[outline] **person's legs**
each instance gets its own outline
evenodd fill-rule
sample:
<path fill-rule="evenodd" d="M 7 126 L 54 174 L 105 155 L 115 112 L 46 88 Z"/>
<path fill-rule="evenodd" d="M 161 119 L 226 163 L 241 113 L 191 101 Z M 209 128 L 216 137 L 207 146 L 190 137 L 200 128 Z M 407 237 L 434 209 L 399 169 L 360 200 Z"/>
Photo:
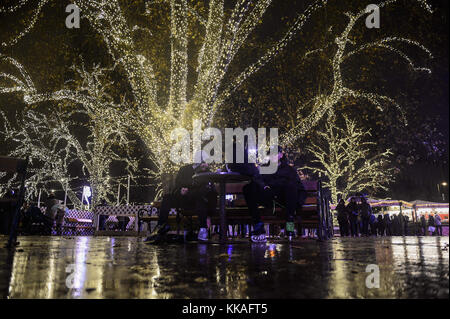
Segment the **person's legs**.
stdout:
<path fill-rule="evenodd" d="M 253 226 L 253 230 L 250 234 L 250 237 L 253 242 L 265 242 L 266 240 L 264 225 L 261 220 L 260 215 L 258 209 L 258 204 L 262 204 L 267 207 L 272 206 L 273 194 L 271 190 L 264 190 L 256 183 L 253 182 L 243 187 L 243 191 L 246 202 L 252 219 Z"/>
<path fill-rule="evenodd" d="M 356 220 L 352 219 L 350 221 L 350 226 L 351 236 L 354 237 L 356 236 Z"/>
<path fill-rule="evenodd" d="M 162 241 L 164 237 L 170 229 L 169 225 L 167 224 L 168 220 L 169 213 L 171 208 L 178 208 L 179 204 L 178 196 L 172 194 L 164 195 L 161 204 L 157 226 L 153 229 L 149 236 L 145 240 L 146 242 L 153 243 L 158 243 Z"/>
<path fill-rule="evenodd" d="M 251 182 L 243 187 L 243 191 L 244 197 L 252 219 L 252 224 L 257 224 L 261 222 L 261 220 L 259 212 L 258 213 L 259 194 L 263 192 L 263 191 L 259 186 L 259 185 L 253 182 Z"/>
<path fill-rule="evenodd" d="M 183 195 L 183 197 L 181 206 L 184 208 L 188 208 L 193 206 L 194 209 L 197 214 L 198 218 L 199 226 L 201 228 L 206 228 L 207 226 L 207 216 L 208 202 L 206 196 L 199 193 L 200 192 L 194 192 L 196 193 L 191 193 L 184 197 Z"/>
<path fill-rule="evenodd" d="M 298 201 L 297 185 L 293 184 L 288 184 L 278 189 L 274 189 L 272 193 L 276 198 L 280 202 L 285 205 L 286 217 L 286 236 L 291 240 L 295 233 L 295 218 Z"/>
<path fill-rule="evenodd" d="M 158 221 L 158 225 L 163 225 L 167 223 L 170 210 L 173 208 L 177 208 L 178 206 L 178 196 L 176 196 L 172 194 L 168 194 L 163 196 L 161 203 L 161 207 L 160 209 Z"/>
<path fill-rule="evenodd" d="M 99 230 L 105 230 L 105 223 L 108 216 L 106 215 L 100 215 L 99 218 Z"/>
<path fill-rule="evenodd" d="M 367 217 L 363 217 L 362 220 L 362 233 L 364 236 L 368 236 L 369 234 L 369 218 Z"/>
<path fill-rule="evenodd" d="M 340 236 L 342 237 L 346 236 L 344 234 L 344 226 L 342 222 L 340 220 L 339 222 L 339 226 Z"/>

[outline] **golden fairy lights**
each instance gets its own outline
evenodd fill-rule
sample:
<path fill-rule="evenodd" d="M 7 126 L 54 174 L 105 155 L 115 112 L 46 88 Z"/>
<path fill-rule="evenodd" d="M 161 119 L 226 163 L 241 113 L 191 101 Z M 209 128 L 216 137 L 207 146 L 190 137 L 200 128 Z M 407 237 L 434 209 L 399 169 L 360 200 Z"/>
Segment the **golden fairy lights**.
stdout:
<path fill-rule="evenodd" d="M 36 195 L 37 187 L 45 187 L 50 182 L 57 182 L 63 190 L 69 185 L 68 196 L 73 204 L 79 205 L 80 201 L 70 187 L 70 183 L 75 179 L 69 176 L 69 166 L 74 163 L 80 162 L 83 172 L 88 178 L 88 182 L 92 189 L 94 206 L 100 199 L 112 198 L 115 193 L 110 184 L 110 170 L 112 162 L 121 162 L 125 164 L 125 168 L 133 179 L 137 166 L 137 161 L 130 155 L 129 150 L 132 143 L 128 136 L 127 111 L 114 104 L 112 98 L 106 93 L 110 85 L 104 79 L 104 73 L 108 71 L 95 65 L 90 72 L 83 66 L 73 68 L 81 80 L 78 90 L 65 89 L 49 94 L 37 94 L 32 86 L 23 85 L 23 81 L 16 79 L 21 86 L 17 86 L 24 94 L 26 103 L 33 104 L 43 101 L 71 101 L 79 107 L 67 111 L 55 109 L 51 114 L 46 114 L 32 110 L 27 110 L 17 116 L 18 120 L 17 125 L 10 125 L 5 115 L 2 113 L 5 125 L 3 132 L 4 138 L 12 142 L 15 147 L 10 156 L 24 158 L 29 156 L 31 163 L 31 175 L 27 180 L 29 193 Z M 76 131 L 80 126 L 85 128 L 88 133 L 87 141 L 77 135 Z M 80 116 L 84 116 L 84 121 L 80 121 Z"/>
<path fill-rule="evenodd" d="M 400 106 L 392 99 L 386 96 L 370 92 L 365 92 L 351 89 L 345 86 L 341 66 L 347 59 L 370 48 L 377 47 L 389 50 L 397 54 L 407 61 L 413 71 L 423 71 L 431 74 L 431 69 L 424 67 L 417 67 L 409 56 L 399 49 L 392 45 L 396 43 L 404 43 L 418 48 L 432 58 L 431 52 L 417 41 L 399 37 L 387 37 L 381 40 L 361 45 L 346 54 L 348 43 L 353 44 L 349 37 L 355 25 L 359 20 L 367 15 L 365 9 L 355 14 L 351 13 L 345 13 L 349 20 L 347 25 L 343 32 L 335 38 L 336 51 L 333 57 L 330 61 L 333 74 L 333 84 L 331 93 L 327 95 L 320 95 L 310 100 L 314 105 L 313 110 L 310 114 L 299 122 L 296 127 L 287 132 L 280 137 L 281 144 L 285 146 L 289 146 L 302 137 L 314 127 L 326 114 L 334 112 L 334 108 L 346 97 L 350 97 L 358 99 L 365 99 L 375 106 L 382 112 L 386 106 L 391 105 L 397 108 L 406 125 L 406 118 Z M 431 7 L 423 0 L 416 0 L 428 13 L 432 13 Z M 397 0 L 388 0 L 377 5 L 383 7 L 397 2 Z M 304 57 L 305 58 L 310 54 L 324 49 L 318 49 L 307 53 Z M 326 48 L 331 47 L 327 43 Z"/>
<path fill-rule="evenodd" d="M 337 203 L 337 199 L 340 194 L 344 199 L 349 195 L 367 190 L 386 190 L 387 184 L 393 180 L 394 169 L 388 165 L 392 152 L 388 150 L 371 157 L 371 146 L 377 143 L 365 141 L 371 133 L 357 127 L 355 122 L 344 116 L 345 122 L 345 127 L 341 128 L 336 125 L 335 120 L 330 118 L 326 124 L 324 132 L 318 132 L 319 140 L 306 149 L 315 157 L 312 161 L 312 166 L 308 166 L 304 167 L 328 177 L 324 181 L 324 186 L 330 188 L 333 203 Z"/>
<path fill-rule="evenodd" d="M 152 64 L 155 59 L 142 50 L 141 43 L 133 39 L 133 33 L 144 28 L 129 24 L 118 0 L 74 0 L 75 4 L 80 7 L 83 21 L 90 24 L 93 30 L 101 36 L 115 67 L 119 66 L 124 79 L 129 85 L 132 92 L 131 96 L 109 97 L 101 87 L 110 85 L 99 72 L 108 70 L 98 67 L 89 73 L 78 67 L 79 75 L 85 80 L 79 88 L 66 88 L 53 92 L 37 93 L 31 79 L 21 64 L 12 57 L 1 56 L 3 60 L 14 66 L 21 76 L 0 72 L 0 93 L 22 92 L 25 103 L 32 104 L 47 101 L 63 102 L 68 101 L 82 105 L 80 111 L 87 114 L 100 136 L 92 135 L 92 151 L 83 162 L 88 170 L 91 161 L 97 163 L 91 167 L 94 176 L 106 176 L 108 161 L 95 156 L 94 152 L 101 151 L 106 145 L 94 139 L 108 137 L 114 134 L 119 141 L 126 144 L 126 133 L 130 128 L 141 137 L 150 151 L 150 157 L 156 168 L 150 175 L 160 181 L 163 174 L 172 173 L 178 167 L 169 160 L 170 149 L 173 144 L 170 133 L 177 127 L 191 128 L 193 119 L 199 119 L 205 127 L 212 126 L 217 112 L 244 81 L 275 57 L 318 11 L 327 5 L 327 0 L 312 1 L 305 11 L 299 14 L 282 38 L 272 46 L 252 64 L 243 67 L 243 71 L 234 78 L 224 81 L 230 66 L 238 52 L 261 21 L 272 0 L 236 0 L 231 12 L 227 14 L 224 0 L 210 0 L 205 18 L 193 8 L 187 0 L 164 0 L 160 3 L 145 2 L 146 16 L 155 6 L 163 4 L 170 7 L 170 64 L 169 95 L 167 99 L 157 99 L 162 92 Z M 336 47 L 336 51 L 331 62 L 334 79 L 333 90 L 327 95 L 319 95 L 311 100 L 314 105 L 312 112 L 290 131 L 283 135 L 281 141 L 286 146 L 290 145 L 316 125 L 325 114 L 332 112 L 337 103 L 346 97 L 367 99 L 381 109 L 387 104 L 398 105 L 388 97 L 372 93 L 353 90 L 345 86 L 341 68 L 342 63 L 352 56 L 372 47 L 385 48 L 400 55 L 417 71 L 430 71 L 425 68 L 416 66 L 410 58 L 393 44 L 400 42 L 415 46 L 431 55 L 427 49 L 413 40 L 391 37 L 361 46 L 346 54 L 350 34 L 357 21 L 367 14 L 364 9 L 355 14 L 348 13 L 349 22 L 342 34 L 337 37 L 334 44 L 327 44 L 325 48 Z M 11 39 L 2 42 L 2 48 L 14 45 L 32 29 L 41 13 L 43 6 L 50 0 L 39 0 L 25 28 Z M 199 26 L 204 33 L 199 52 L 189 57 L 188 29 Z M 15 12 L 27 4 L 28 0 L 21 0 L 16 6 L 0 8 L 0 15 Z M 189 60 L 197 57 L 194 70 L 195 76 L 188 75 Z M 427 11 L 431 12 L 429 5 L 423 0 L 417 0 Z M 397 2 L 396 0 L 381 2 L 380 7 Z M 234 117 L 239 110 L 229 110 L 228 114 Z M 105 127 L 111 123 L 120 123 L 109 130 Z M 151 26 L 145 29 L 151 37 Z M 191 22 L 193 17 L 196 22 L 194 27 Z M 194 92 L 186 92 L 191 86 Z M 188 79 L 193 79 L 194 83 L 188 83 Z M 312 51 L 304 55 L 306 59 Z M 109 152 L 103 152 L 104 158 Z M 80 157 L 84 156 L 80 150 Z"/>
<path fill-rule="evenodd" d="M 40 0 L 36 8 L 33 13 L 32 19 L 31 19 L 26 27 L 18 34 L 12 37 L 9 41 L 1 43 L 1 47 L 5 47 L 10 46 L 15 44 L 23 37 L 30 32 L 30 31 L 34 26 L 40 15 L 42 7 L 50 0 Z M 10 13 L 15 12 L 27 4 L 28 0 L 20 0 L 18 4 L 14 6 L 10 7 L 6 7 L 4 8 L 0 7 L 0 14 L 5 13 Z"/>

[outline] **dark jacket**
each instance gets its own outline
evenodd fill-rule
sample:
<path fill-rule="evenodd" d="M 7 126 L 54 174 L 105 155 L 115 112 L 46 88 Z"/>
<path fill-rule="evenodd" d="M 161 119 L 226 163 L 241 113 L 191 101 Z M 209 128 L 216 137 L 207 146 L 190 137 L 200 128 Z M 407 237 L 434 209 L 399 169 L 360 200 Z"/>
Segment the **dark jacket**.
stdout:
<path fill-rule="evenodd" d="M 176 176 L 174 188 L 172 192 L 174 194 L 179 194 L 182 188 L 188 188 L 191 190 L 193 190 L 201 187 L 205 185 L 194 184 L 193 182 L 193 178 L 192 178 L 195 173 L 200 172 L 200 168 L 194 169 L 193 164 L 182 166 Z M 210 171 L 208 170 L 202 170 L 205 171 Z"/>
<path fill-rule="evenodd" d="M 274 174 L 267 174 L 261 175 L 264 182 L 264 185 L 269 186 L 272 188 L 280 188 L 287 185 L 296 184 L 300 183 L 300 179 L 295 169 L 291 166 L 283 159 Z"/>
<path fill-rule="evenodd" d="M 359 209 L 361 213 L 361 217 L 365 218 L 369 218 L 372 212 L 372 210 L 370 204 L 366 203 L 362 203 L 359 205 Z"/>
<path fill-rule="evenodd" d="M 382 215 L 378 215 L 377 220 L 379 226 L 382 227 L 384 226 L 384 222 L 383 217 Z"/>
<path fill-rule="evenodd" d="M 345 205 L 346 204 L 339 204 L 336 206 L 337 216 L 338 221 L 343 222 L 347 221 L 348 219 L 348 214 L 347 209 Z"/>
<path fill-rule="evenodd" d="M 420 218 L 420 222 L 422 227 L 426 227 L 427 226 L 427 222 L 424 216 L 422 215 Z"/>
<path fill-rule="evenodd" d="M 268 174 L 260 175 L 262 179 L 264 186 L 268 186 L 274 189 L 278 189 L 289 185 L 297 188 L 297 193 L 298 199 L 297 201 L 299 206 L 303 205 L 304 202 L 307 196 L 307 193 L 294 167 L 290 166 L 286 160 L 282 159 L 278 167 L 277 171 L 273 174 Z"/>
<path fill-rule="evenodd" d="M 435 220 L 433 216 L 429 216 L 428 221 L 428 226 L 433 226 L 434 228 L 435 224 Z"/>
<path fill-rule="evenodd" d="M 357 219 L 358 213 L 358 206 L 356 202 L 350 202 L 347 207 L 348 215 L 349 213 L 349 218 L 353 220 L 356 219 Z"/>

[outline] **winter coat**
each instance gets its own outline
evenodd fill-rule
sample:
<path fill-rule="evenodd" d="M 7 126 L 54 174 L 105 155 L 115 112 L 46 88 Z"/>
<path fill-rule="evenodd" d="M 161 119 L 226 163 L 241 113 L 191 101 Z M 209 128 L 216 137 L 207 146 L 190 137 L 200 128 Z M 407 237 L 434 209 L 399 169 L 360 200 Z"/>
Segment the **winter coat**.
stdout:
<path fill-rule="evenodd" d="M 180 169 L 175 179 L 175 185 L 173 190 L 173 194 L 180 194 L 181 189 L 183 188 L 187 188 L 191 191 L 200 187 L 202 186 L 194 183 L 192 178 L 194 174 L 200 171 L 200 168 L 194 169 L 193 165 L 189 164 L 182 167 Z M 210 171 L 207 168 L 206 171 Z"/>
<path fill-rule="evenodd" d="M 372 210 L 370 205 L 367 203 L 361 203 L 359 206 L 360 214 L 362 218 L 368 218 L 372 214 Z"/>
<path fill-rule="evenodd" d="M 433 226 L 434 228 L 435 224 L 435 220 L 433 216 L 429 216 L 428 221 L 428 226 Z"/>
<path fill-rule="evenodd" d="M 339 222 L 346 222 L 348 219 L 348 212 L 346 207 L 345 204 L 338 204 L 336 207 L 337 214 L 337 218 Z"/>
<path fill-rule="evenodd" d="M 435 222 L 436 226 L 440 226 L 442 225 L 441 221 L 441 217 L 438 215 L 436 215 L 434 219 L 435 219 Z"/>
<path fill-rule="evenodd" d="M 358 216 L 358 204 L 357 206 L 356 202 L 350 202 L 347 207 L 347 210 L 349 215 L 349 219 L 354 220 L 356 220 Z"/>
<path fill-rule="evenodd" d="M 259 182 L 265 186 L 269 186 L 270 188 L 277 189 L 290 185 L 297 188 L 297 200 L 298 206 L 302 206 L 307 196 L 307 193 L 294 167 L 290 166 L 286 160 L 282 159 L 278 168 L 276 172 L 272 174 L 267 174 L 259 175 Z"/>
<path fill-rule="evenodd" d="M 427 222 L 424 216 L 421 216 L 420 218 L 420 222 L 422 227 L 426 227 L 427 226 Z"/>
<path fill-rule="evenodd" d="M 383 217 L 384 216 L 380 215 L 376 218 L 378 219 L 378 223 L 379 225 L 383 225 L 384 223 Z"/>

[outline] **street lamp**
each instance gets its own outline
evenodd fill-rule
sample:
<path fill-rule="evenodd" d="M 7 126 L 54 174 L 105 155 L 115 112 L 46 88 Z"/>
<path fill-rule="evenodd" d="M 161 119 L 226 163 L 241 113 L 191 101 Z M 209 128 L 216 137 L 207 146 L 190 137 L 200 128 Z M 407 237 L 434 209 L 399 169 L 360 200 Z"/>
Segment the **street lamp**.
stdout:
<path fill-rule="evenodd" d="M 440 195 L 441 193 L 440 186 L 446 187 L 448 185 L 447 182 L 443 182 L 439 184 L 437 184 L 438 188 L 438 191 Z M 446 193 L 442 192 L 442 198 L 445 202 L 445 194 Z"/>

